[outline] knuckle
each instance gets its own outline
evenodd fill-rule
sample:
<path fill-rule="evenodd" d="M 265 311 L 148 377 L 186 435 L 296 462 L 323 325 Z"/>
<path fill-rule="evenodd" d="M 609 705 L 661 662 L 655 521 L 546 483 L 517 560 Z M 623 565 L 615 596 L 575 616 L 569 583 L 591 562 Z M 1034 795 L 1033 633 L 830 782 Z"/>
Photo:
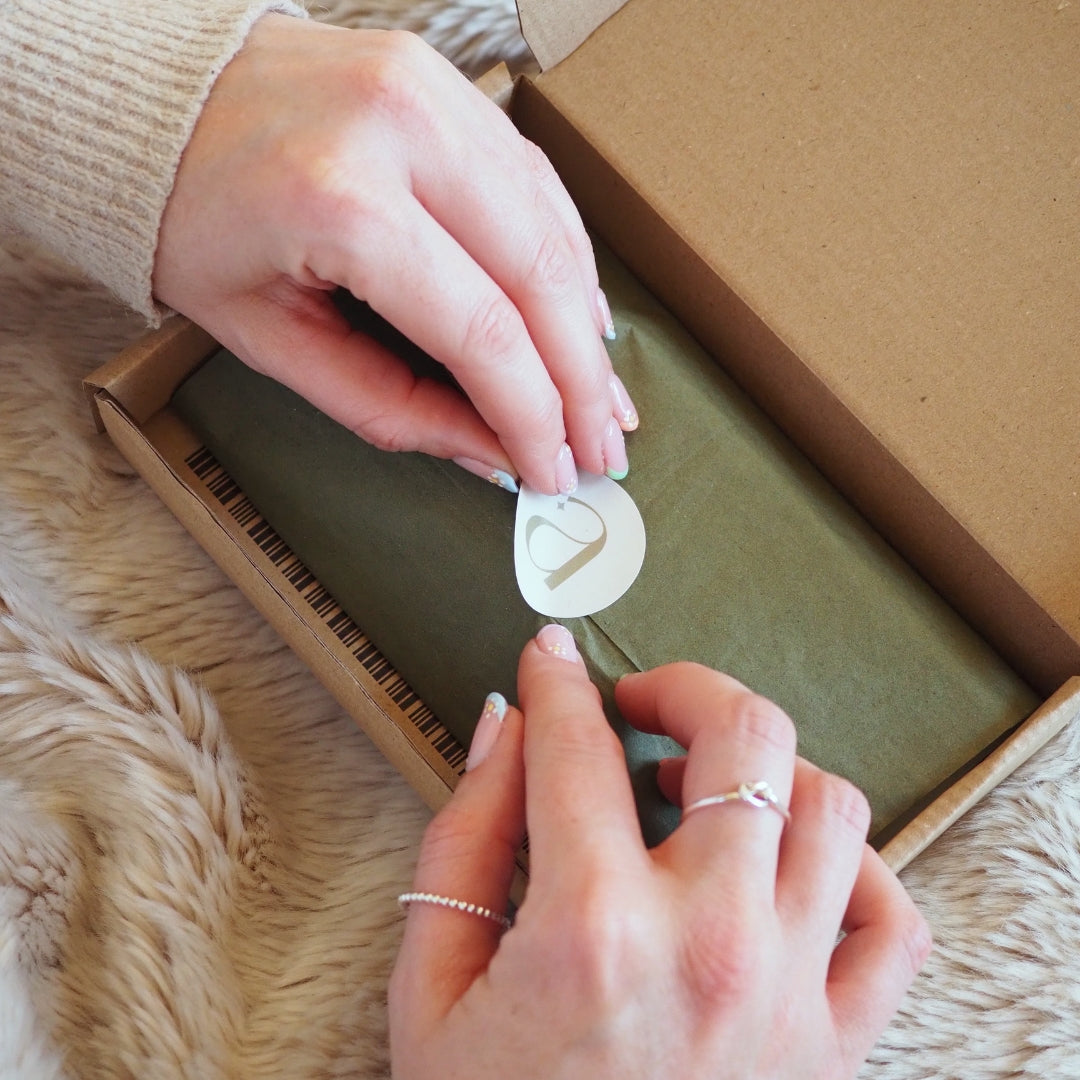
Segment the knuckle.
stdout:
<path fill-rule="evenodd" d="M 415 387 L 415 382 L 409 387 L 401 389 L 396 393 L 388 396 L 381 409 L 355 409 L 347 420 L 347 426 L 362 439 L 377 449 L 389 452 L 402 452 L 417 449 L 417 435 L 409 423 L 410 408 L 409 402 Z"/>
<path fill-rule="evenodd" d="M 423 832 L 422 848 L 425 858 L 436 858 L 448 851 L 456 850 L 460 842 L 469 833 L 469 824 L 452 804 L 448 804 L 433 817 Z"/>
<path fill-rule="evenodd" d="M 529 275 L 534 287 L 545 293 L 561 297 L 568 293 L 571 286 L 577 279 L 577 268 L 569 250 L 552 228 L 548 228 L 538 242 L 529 267 Z"/>
<path fill-rule="evenodd" d="M 416 33 L 401 29 L 388 29 L 379 37 L 385 44 L 385 48 L 387 52 L 399 58 L 403 65 L 410 66 L 422 61 L 433 54 L 431 48 Z"/>
<path fill-rule="evenodd" d="M 518 329 L 514 313 L 509 301 L 501 294 L 487 295 L 476 303 L 466 322 L 461 347 L 461 355 L 470 360 L 475 359 L 483 363 L 497 363 L 510 355 L 518 339 Z"/>
<path fill-rule="evenodd" d="M 546 206 L 549 199 L 560 200 L 571 209 L 572 217 L 566 238 L 573 257 L 580 260 L 592 259 L 594 255 L 593 247 L 584 226 L 573 210 L 569 194 L 565 190 L 562 182 L 547 156 L 540 147 L 528 140 L 523 140 L 525 144 L 526 163 L 530 174 L 539 187 L 542 199 Z"/>
<path fill-rule="evenodd" d="M 536 460 L 542 468 L 548 468 L 565 440 L 562 400 L 554 387 L 541 381 L 539 386 L 533 386 L 529 395 L 519 395 L 516 402 L 516 411 L 514 416 L 492 426 L 515 461 Z"/>
<path fill-rule="evenodd" d="M 422 859 L 425 864 L 434 864 L 444 868 L 451 865 L 461 857 L 462 851 L 470 848 L 476 833 L 475 824 L 451 801 L 436 814 L 425 828 L 421 845 Z"/>
<path fill-rule="evenodd" d="M 338 145 L 331 143 L 320 146 L 318 151 L 296 163 L 296 167 L 282 171 L 291 188 L 289 194 L 293 205 L 306 209 L 312 225 L 321 230 L 336 221 L 352 221 L 363 213 L 346 158 Z"/>
<path fill-rule="evenodd" d="M 904 914 L 900 916 L 897 933 L 899 944 L 909 970 L 913 976 L 919 972 L 926 962 L 933 948 L 933 939 L 929 924 L 919 911 L 910 902 Z"/>
<path fill-rule="evenodd" d="M 574 999 L 601 1016 L 616 1013 L 636 982 L 635 973 L 639 966 L 640 944 L 628 907 L 610 886 L 595 879 L 580 886 L 575 896 L 572 917 L 567 920 L 565 912 L 559 913 L 559 933 L 551 939 L 561 939 L 563 954 L 562 968 L 571 983 Z"/>
<path fill-rule="evenodd" d="M 574 759 L 596 762 L 599 768 L 623 757 L 624 751 L 613 729 L 607 723 L 583 724 L 578 714 L 568 714 L 549 720 L 549 729 L 565 755 Z M 597 693 L 595 710 L 602 707 Z"/>
<path fill-rule="evenodd" d="M 290 204 L 300 208 L 301 230 L 323 241 L 329 240 L 334 248 L 359 252 L 379 250 L 397 230 L 397 225 L 389 219 L 381 194 L 369 184 L 358 182 L 352 156 L 333 144 L 323 146 L 289 173 Z M 358 277 L 349 283 L 364 296 L 373 276 L 368 267 L 371 260 L 360 258 L 349 261 Z"/>
<path fill-rule="evenodd" d="M 794 753 L 796 741 L 796 733 L 794 725 L 786 713 L 770 700 L 750 691 L 741 691 L 734 695 L 728 720 L 729 730 L 743 742 L 786 753 Z"/>
<path fill-rule="evenodd" d="M 537 431 L 563 433 L 563 403 L 559 395 L 553 388 L 547 392 L 537 393 L 527 414 L 527 422 L 530 428 Z"/>
<path fill-rule="evenodd" d="M 543 150 L 534 142 L 526 138 L 522 138 L 527 166 L 532 177 L 542 186 L 547 186 L 555 174 L 549 159 Z"/>
<path fill-rule="evenodd" d="M 871 809 L 865 794 L 848 780 L 826 772 L 819 772 L 814 775 L 811 797 L 819 806 L 826 818 L 839 822 L 861 837 L 865 837 L 871 823 Z"/>
<path fill-rule="evenodd" d="M 405 134 L 410 145 L 415 148 L 427 145 L 438 136 L 440 128 L 440 104 L 430 89 L 432 82 L 429 72 L 432 59 L 439 56 L 415 34 L 405 30 L 388 30 L 381 33 L 377 50 L 357 64 L 345 92 L 351 94 L 352 99 L 363 104 L 363 124 L 373 122 L 391 125 L 395 132 Z"/>
<path fill-rule="evenodd" d="M 410 111 L 418 105 L 421 99 L 417 89 L 424 82 L 416 77 L 416 69 L 422 62 L 426 48 L 416 35 L 407 31 L 394 29 L 384 32 L 380 37 L 380 48 L 365 64 L 359 76 L 365 101 L 372 106 L 383 108 L 400 117 L 403 111 Z"/>
<path fill-rule="evenodd" d="M 745 998 L 748 992 L 759 981 L 762 961 L 758 944 L 762 936 L 746 932 L 746 927 L 754 924 L 750 915 L 741 916 L 730 907 L 724 912 L 701 913 L 695 923 L 695 933 L 682 946 L 680 958 L 680 972 L 691 1001 L 695 1001 L 703 1008 L 713 1009 Z"/>
<path fill-rule="evenodd" d="M 582 263 L 587 263 L 591 266 L 595 266 L 595 252 L 591 241 L 583 226 L 570 229 L 568 239 L 572 254 L 576 260 Z M 594 284 L 599 284 L 597 279 Z"/>
<path fill-rule="evenodd" d="M 415 435 L 397 419 L 392 417 L 379 417 L 374 419 L 369 419 L 357 433 L 367 442 L 377 449 L 392 453 L 406 452 L 415 448 Z"/>

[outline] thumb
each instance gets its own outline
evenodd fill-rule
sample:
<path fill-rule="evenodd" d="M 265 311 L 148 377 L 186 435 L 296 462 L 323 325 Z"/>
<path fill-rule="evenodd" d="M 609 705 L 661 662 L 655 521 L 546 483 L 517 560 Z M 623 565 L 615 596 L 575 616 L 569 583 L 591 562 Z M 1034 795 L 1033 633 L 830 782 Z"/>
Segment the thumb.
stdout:
<path fill-rule="evenodd" d="M 489 964 L 505 928 L 497 920 L 507 909 L 517 852 L 524 835 L 523 715 L 507 705 L 501 695 L 491 694 L 488 698 L 473 738 L 467 770 L 449 803 L 436 815 L 425 832 L 411 894 L 426 897 L 407 902 L 408 920 L 390 991 L 390 1007 L 398 1039 L 410 1034 L 399 1029 L 406 1027 L 417 1033 L 447 1014 Z M 483 911 L 460 910 L 426 898 L 434 897 L 470 904 Z"/>
<path fill-rule="evenodd" d="M 234 299 L 220 315 L 221 333 L 213 325 L 205 327 L 250 366 L 291 388 L 327 415 L 378 448 L 393 451 L 417 451 L 453 460 L 486 479 L 502 476 L 509 480 L 518 475 L 499 439 L 463 393 L 454 386 L 416 375 L 400 357 L 361 331 L 352 329 L 325 292 L 289 284 L 278 289 L 283 295 L 256 294 Z"/>

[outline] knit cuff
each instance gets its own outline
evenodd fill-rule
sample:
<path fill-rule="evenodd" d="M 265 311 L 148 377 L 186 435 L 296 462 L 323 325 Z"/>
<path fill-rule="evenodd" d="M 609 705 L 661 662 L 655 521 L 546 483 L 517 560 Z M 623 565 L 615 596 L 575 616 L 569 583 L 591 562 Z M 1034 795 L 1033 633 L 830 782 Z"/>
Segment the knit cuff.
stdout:
<path fill-rule="evenodd" d="M 303 10 L 291 0 L 216 0 L 211 4 L 149 0 L 0 0 L 0 223 L 25 234 L 101 282 L 153 323 L 161 314 L 152 297 L 151 279 L 160 223 L 181 157 L 216 78 L 241 46 L 255 20 L 269 10 L 303 16 Z"/>

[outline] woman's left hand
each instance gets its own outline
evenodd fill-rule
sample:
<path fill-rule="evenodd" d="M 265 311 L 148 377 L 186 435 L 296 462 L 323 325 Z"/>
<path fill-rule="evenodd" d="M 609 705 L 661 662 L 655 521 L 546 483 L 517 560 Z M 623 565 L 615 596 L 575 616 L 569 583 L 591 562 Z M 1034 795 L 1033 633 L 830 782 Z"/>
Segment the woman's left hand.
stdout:
<path fill-rule="evenodd" d="M 453 460 L 487 478 L 521 476 L 538 491 L 567 493 L 575 486 L 578 466 L 595 473 L 624 473 L 627 458 L 622 433 L 637 424 L 633 406 L 614 374 L 601 338 L 608 323 L 590 242 L 571 200 L 543 154 L 520 135 L 502 112 L 421 39 L 401 32 L 347 30 L 271 13 L 257 20 L 244 46 L 218 77 L 183 157 L 162 223 L 154 273 L 155 296 L 202 325 L 250 366 L 281 381 L 366 440 L 386 449 L 419 450 Z M 416 378 L 400 360 L 348 326 L 328 296 L 333 287 L 346 287 L 449 369 L 466 395 L 441 382 Z"/>

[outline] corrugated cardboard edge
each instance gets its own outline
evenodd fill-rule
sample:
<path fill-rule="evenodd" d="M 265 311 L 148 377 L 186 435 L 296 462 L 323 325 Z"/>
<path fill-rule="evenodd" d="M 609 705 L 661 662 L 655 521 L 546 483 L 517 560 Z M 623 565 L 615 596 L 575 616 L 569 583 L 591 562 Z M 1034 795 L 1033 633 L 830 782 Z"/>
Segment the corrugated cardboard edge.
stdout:
<path fill-rule="evenodd" d="M 1074 677 L 1067 682 L 1000 746 L 937 798 L 929 809 L 917 817 L 881 849 L 882 859 L 897 872 L 909 863 L 1021 764 L 1049 742 L 1056 735 L 1080 716 L 1080 677 Z"/>
<path fill-rule="evenodd" d="M 571 53 L 599 26 L 622 7 L 627 0 L 518 0 L 518 13 L 522 34 L 541 69 L 546 70 L 558 63 Z"/>
<path fill-rule="evenodd" d="M 208 356 L 216 344 L 211 335 L 185 317 L 176 316 L 168 319 L 158 328 L 139 339 L 83 380 L 83 388 L 89 400 L 96 429 L 104 432 L 105 425 L 98 406 L 98 391 L 107 388 L 112 396 L 123 403 L 126 411 L 138 423 L 144 422 L 167 403 L 175 389 L 191 369 L 191 355 Z M 146 362 L 152 357 L 153 363 Z"/>
<path fill-rule="evenodd" d="M 175 516 L 322 681 L 364 731 L 434 810 L 444 803 L 452 790 L 451 783 L 424 760 L 389 714 L 377 688 L 367 688 L 334 657 L 313 626 L 297 611 L 296 599 L 274 585 L 244 551 L 239 527 L 186 484 L 177 469 L 149 438 L 144 428 L 161 410 L 145 411 L 154 402 L 166 403 L 185 376 L 217 347 L 212 337 L 186 319 L 176 319 L 131 346 L 87 378 L 85 385 L 94 400 L 94 411 L 103 429 Z"/>
<path fill-rule="evenodd" d="M 98 403 L 110 438 L 185 527 L 259 611 L 312 670 L 380 750 L 408 780 L 421 797 L 432 809 L 437 809 L 448 799 L 451 789 L 421 758 L 368 692 L 337 663 L 314 632 L 301 619 L 290 604 L 245 556 L 242 550 L 199 501 L 185 487 L 118 403 L 101 394 Z"/>

